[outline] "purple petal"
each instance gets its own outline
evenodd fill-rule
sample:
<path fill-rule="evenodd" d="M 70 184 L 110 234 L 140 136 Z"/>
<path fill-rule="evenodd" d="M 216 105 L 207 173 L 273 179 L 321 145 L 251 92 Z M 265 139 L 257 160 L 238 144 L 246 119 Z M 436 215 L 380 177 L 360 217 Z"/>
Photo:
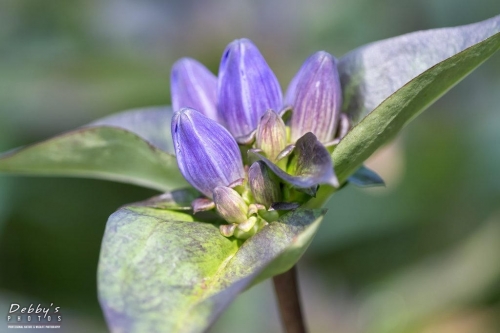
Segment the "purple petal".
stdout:
<path fill-rule="evenodd" d="M 245 176 L 240 151 L 236 142 L 229 132 L 221 125 L 193 109 L 184 108 L 173 115 L 171 130 L 179 169 L 189 183 L 207 197 L 212 198 L 212 190 L 218 186 L 226 186 Z"/>
<path fill-rule="evenodd" d="M 218 95 L 218 107 L 219 115 L 224 121 L 230 132 L 237 138 L 245 136 L 257 128 L 260 117 L 269 109 L 280 110 L 282 106 L 282 95 L 280 86 L 276 77 L 255 45 L 249 39 L 238 39 L 229 44 L 223 54 L 219 70 Z"/>
<path fill-rule="evenodd" d="M 308 58 L 291 82 L 286 95 L 286 102 L 291 104 L 293 109 L 291 120 L 291 139 L 294 142 L 308 132 L 314 133 L 320 142 L 327 142 L 333 140 L 337 126 L 342 103 L 341 88 L 335 58 L 326 52 L 320 51 Z"/>
<path fill-rule="evenodd" d="M 189 58 L 182 58 L 173 65 L 171 73 L 171 88 L 172 106 L 174 111 L 179 111 L 181 108 L 188 107 L 199 111 L 211 119 L 218 121 L 218 116 L 216 104 L 217 82 L 216 76 L 210 72 L 207 68 L 197 61 Z"/>

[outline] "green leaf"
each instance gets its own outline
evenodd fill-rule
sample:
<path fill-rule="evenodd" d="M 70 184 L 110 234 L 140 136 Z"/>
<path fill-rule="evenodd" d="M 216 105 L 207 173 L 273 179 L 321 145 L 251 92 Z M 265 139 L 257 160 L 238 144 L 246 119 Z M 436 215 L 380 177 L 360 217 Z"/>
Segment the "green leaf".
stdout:
<path fill-rule="evenodd" d="M 374 151 L 391 139 L 410 121 L 492 55 L 500 48 L 500 32 L 493 36 L 441 62 L 415 78 L 389 97 L 354 127 L 342 140 L 332 153 L 332 157 L 336 173 L 341 183 L 347 179 Z"/>
<path fill-rule="evenodd" d="M 172 109 L 168 106 L 157 106 L 155 107 L 148 107 L 120 112 L 92 122 L 87 126 L 107 126 L 118 127 L 134 133 L 156 147 L 167 152 L 174 153 L 171 135 L 171 129 L 170 125 L 172 116 Z"/>
<path fill-rule="evenodd" d="M 296 263 L 311 241 L 326 210 L 309 210 L 301 209 L 285 214 L 277 221 L 269 224 L 258 233 L 243 243 L 221 236 L 217 225 L 196 220 L 185 212 L 130 206 L 121 209 L 112 215 L 108 221 L 102 245 L 98 273 L 99 299 L 110 329 L 115 332 L 198 332 L 206 330 L 230 302 L 242 291 L 261 280 L 286 271 Z"/>
<path fill-rule="evenodd" d="M 4 172 L 23 175 L 56 176 L 86 177 L 110 180 L 134 184 L 162 191 L 166 191 L 189 186 L 178 169 L 175 157 L 152 146 L 136 135 L 123 129 L 103 126 L 104 127 L 89 127 L 73 131 L 30 146 L 0 155 L 0 172 Z"/>
<path fill-rule="evenodd" d="M 339 62 L 339 70 L 344 96 L 344 111 L 350 114 L 352 119 L 360 119 L 371 111 L 389 96 L 411 80 L 431 67 L 448 58 L 500 32 L 500 15 L 478 23 L 458 27 L 437 29 L 415 32 L 365 45 L 345 55 Z"/>

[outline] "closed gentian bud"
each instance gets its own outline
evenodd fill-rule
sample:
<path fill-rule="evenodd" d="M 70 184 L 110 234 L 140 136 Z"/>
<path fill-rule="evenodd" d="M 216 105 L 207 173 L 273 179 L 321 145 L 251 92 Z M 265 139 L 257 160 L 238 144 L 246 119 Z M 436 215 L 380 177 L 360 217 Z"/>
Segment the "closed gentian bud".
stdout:
<path fill-rule="evenodd" d="M 285 147 L 287 142 L 286 133 L 286 128 L 284 122 L 278 114 L 272 110 L 268 110 L 262 117 L 257 128 L 256 139 L 256 147 L 262 150 L 271 161 L 274 161 L 278 155 Z"/>
<path fill-rule="evenodd" d="M 286 101 L 291 104 L 293 110 L 290 123 L 291 129 L 291 139 L 294 142 L 308 132 L 314 133 L 320 142 L 327 142 L 332 140 L 336 130 L 342 102 L 341 89 L 335 58 L 327 52 L 320 51 L 308 58 L 292 81 L 287 91 Z"/>
<path fill-rule="evenodd" d="M 218 106 L 219 116 L 236 139 L 241 143 L 241 138 L 246 136 L 256 129 L 261 116 L 269 109 L 279 110 L 282 105 L 282 96 L 280 86 L 276 77 L 255 45 L 249 39 L 238 39 L 228 45 L 223 54 L 219 70 L 218 93 Z"/>
<path fill-rule="evenodd" d="M 281 190 L 279 184 L 274 177 L 274 175 L 270 172 L 265 163 L 261 161 L 258 161 L 253 163 L 249 169 L 248 173 L 249 181 L 250 188 L 256 202 L 265 206 L 269 208 L 273 203 L 281 201 Z"/>
<path fill-rule="evenodd" d="M 182 174 L 191 185 L 208 197 L 212 199 L 212 192 L 216 186 L 226 186 L 245 176 L 240 151 L 236 142 L 229 132 L 221 125 L 193 109 L 183 108 L 173 116 L 171 127 L 172 136 L 179 168 Z"/>
<path fill-rule="evenodd" d="M 211 119 L 218 121 L 218 116 L 216 104 L 217 80 L 216 76 L 210 72 L 207 68 L 197 61 L 190 58 L 182 58 L 173 65 L 171 72 L 171 86 L 172 106 L 174 111 L 178 111 L 182 108 L 186 107 L 194 109 L 202 113 Z"/>
<path fill-rule="evenodd" d="M 228 187 L 222 186 L 217 186 L 213 191 L 213 198 L 215 203 L 216 209 L 220 216 L 226 221 L 230 223 L 240 223 L 244 222 L 249 218 L 247 217 L 248 211 L 248 206 L 238 192 Z"/>

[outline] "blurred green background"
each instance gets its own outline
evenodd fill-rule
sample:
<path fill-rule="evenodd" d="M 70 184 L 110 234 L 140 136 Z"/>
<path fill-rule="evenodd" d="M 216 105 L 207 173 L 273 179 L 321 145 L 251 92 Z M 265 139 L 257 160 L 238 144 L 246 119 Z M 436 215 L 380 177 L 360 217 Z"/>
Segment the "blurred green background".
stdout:
<path fill-rule="evenodd" d="M 387 188 L 363 190 L 349 186 L 331 199 L 328 214 L 312 246 L 298 265 L 305 309 L 311 332 L 440 332 L 500 332 L 500 93 L 500 57 L 498 53 L 405 129 L 395 142 L 376 154 L 368 163 L 387 180 Z M 169 72 L 174 61 L 181 56 L 196 57 L 216 73 L 222 48 L 234 38 L 248 37 L 256 43 L 285 87 L 306 56 L 322 48 L 338 57 L 363 44 L 417 30 L 474 23 L 500 13 L 498 0 L 428 0 L 272 1 L 195 1 L 1 0 L 0 5 L 0 151 L 42 140 L 115 112 L 136 107 L 169 103 Z M 96 272 L 100 243 L 107 217 L 121 205 L 153 196 L 156 192 L 128 185 L 92 180 L 8 177 L 0 174 L 0 315 L 5 316 L 10 302 L 54 303 L 61 307 L 64 318 L 62 332 L 107 332 L 96 297 Z M 271 284 L 266 282 L 242 294 L 214 326 L 211 332 L 281 332 Z M 0 332 L 7 331 L 6 324 L 0 323 Z"/>

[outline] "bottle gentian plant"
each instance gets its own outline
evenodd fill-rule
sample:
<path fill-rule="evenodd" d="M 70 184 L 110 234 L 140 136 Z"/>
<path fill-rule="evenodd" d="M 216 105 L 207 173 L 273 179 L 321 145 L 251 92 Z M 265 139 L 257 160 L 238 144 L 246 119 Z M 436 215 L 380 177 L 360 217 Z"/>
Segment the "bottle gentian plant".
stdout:
<path fill-rule="evenodd" d="M 292 82 L 287 93 L 288 104 L 284 109 L 279 82 L 256 47 L 249 39 L 241 39 L 231 43 L 223 53 L 218 80 L 214 79 L 208 70 L 194 60 L 182 59 L 173 67 L 171 87 L 175 110 L 171 125 L 172 138 L 179 168 L 185 179 L 205 197 L 192 201 L 193 212 L 215 209 L 227 224 L 222 224 L 219 229 L 224 236 L 246 240 L 269 223 L 279 219 L 281 211 L 295 209 L 315 195 L 317 188 L 322 184 L 338 186 L 329 152 L 318 140 L 315 135 L 327 142 L 333 140 L 337 127 L 341 104 L 341 90 L 335 59 L 326 52 L 318 52 L 308 59 Z M 292 110 L 289 129 L 276 111 Z"/>
<path fill-rule="evenodd" d="M 379 176 L 363 166 L 363 162 L 377 149 L 392 138 L 411 120 L 500 48 L 500 15 L 485 21 L 467 26 L 418 32 L 362 46 L 337 60 L 325 51 L 316 52 L 306 60 L 290 83 L 284 95 L 276 77 L 255 45 L 248 38 L 231 42 L 223 53 L 217 77 L 197 61 L 187 58 L 175 62 L 171 74 L 172 107 L 155 107 L 119 113 L 57 137 L 0 156 L 0 171 L 8 173 L 89 177 L 121 181 L 157 189 L 163 193 L 153 198 L 122 207 L 109 218 L 103 239 L 98 270 L 99 299 L 110 330 L 114 332 L 194 332 L 206 330 L 240 292 L 269 277 L 274 277 L 281 303 L 287 290 L 282 278 L 295 265 L 310 243 L 326 212 L 322 207 L 331 195 L 347 184 L 374 185 L 383 183 Z"/>

